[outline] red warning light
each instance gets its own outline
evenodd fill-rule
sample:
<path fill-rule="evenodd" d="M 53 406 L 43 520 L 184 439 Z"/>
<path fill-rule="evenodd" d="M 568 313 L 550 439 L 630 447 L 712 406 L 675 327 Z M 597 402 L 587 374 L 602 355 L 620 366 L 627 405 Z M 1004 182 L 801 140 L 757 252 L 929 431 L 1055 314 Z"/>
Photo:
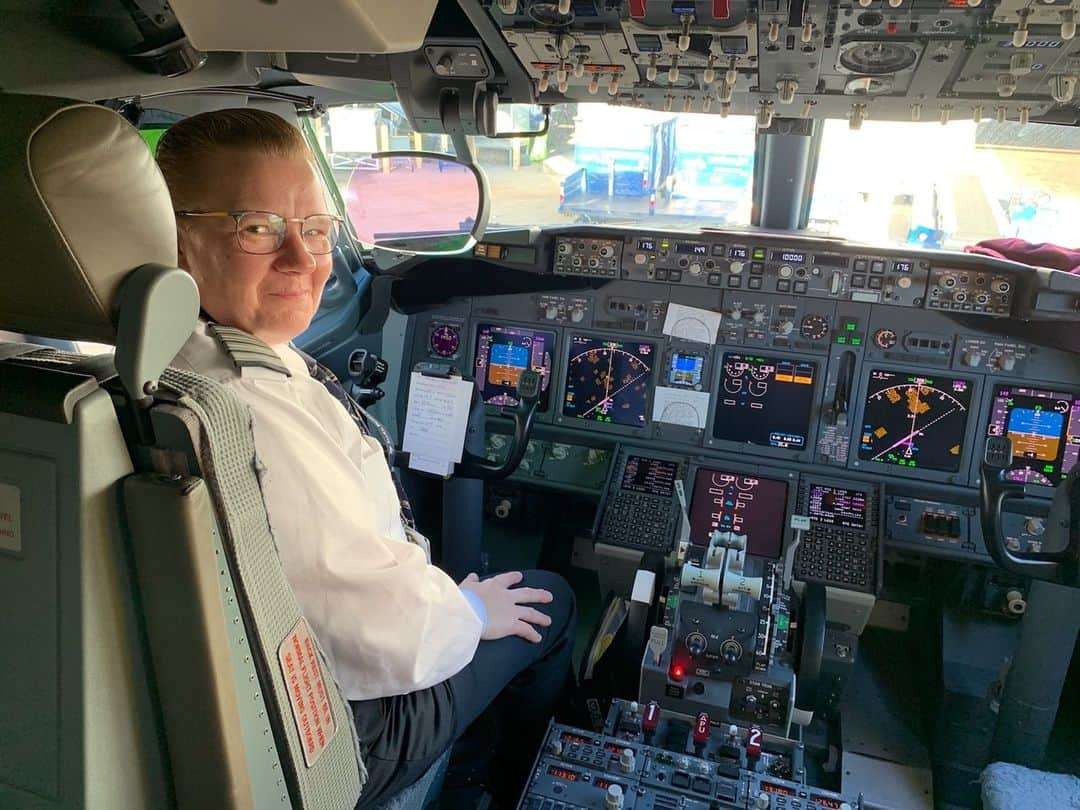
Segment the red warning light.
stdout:
<path fill-rule="evenodd" d="M 670 670 L 670 675 L 673 680 L 682 680 L 685 674 L 685 669 L 681 664 L 673 663 Z"/>

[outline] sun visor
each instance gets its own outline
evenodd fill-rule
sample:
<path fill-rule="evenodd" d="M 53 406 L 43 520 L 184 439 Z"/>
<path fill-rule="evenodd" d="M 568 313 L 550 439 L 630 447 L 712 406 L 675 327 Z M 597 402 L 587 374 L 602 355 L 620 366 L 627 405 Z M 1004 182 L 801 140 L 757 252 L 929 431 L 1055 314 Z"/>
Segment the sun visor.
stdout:
<path fill-rule="evenodd" d="M 434 14 L 437 0 L 401 0 L 391 3 L 362 0 L 321 0 L 311 3 L 268 3 L 263 0 L 231 0 L 227 4 L 216 0 L 172 0 L 171 7 L 191 44 L 200 51 L 307 52 L 318 53 L 390 53 L 412 51 L 420 47 Z"/>

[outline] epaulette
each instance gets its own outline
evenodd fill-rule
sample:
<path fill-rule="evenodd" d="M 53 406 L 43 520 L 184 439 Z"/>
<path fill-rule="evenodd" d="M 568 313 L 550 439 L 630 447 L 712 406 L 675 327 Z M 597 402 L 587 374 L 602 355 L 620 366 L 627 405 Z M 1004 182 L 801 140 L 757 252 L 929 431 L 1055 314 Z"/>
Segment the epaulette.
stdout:
<path fill-rule="evenodd" d="M 225 351 L 236 368 L 240 369 L 254 367 L 267 369 L 291 377 L 291 372 L 274 349 L 259 339 L 239 329 L 208 322 L 207 331 Z"/>

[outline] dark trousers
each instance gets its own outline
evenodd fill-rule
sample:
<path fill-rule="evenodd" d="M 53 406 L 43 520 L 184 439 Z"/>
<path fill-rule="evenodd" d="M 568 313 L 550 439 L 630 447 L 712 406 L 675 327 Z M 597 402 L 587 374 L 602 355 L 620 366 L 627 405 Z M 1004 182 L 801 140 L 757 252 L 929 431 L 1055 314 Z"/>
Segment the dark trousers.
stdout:
<path fill-rule="evenodd" d="M 533 605 L 553 619 L 549 628 L 539 628 L 543 641 L 535 644 L 515 636 L 492 641 L 481 641 L 470 664 L 451 678 L 428 689 L 393 697 L 351 702 L 361 748 L 369 776 L 357 808 L 375 807 L 418 779 L 501 693 L 508 706 L 501 719 L 512 720 L 512 738 L 504 737 L 499 753 L 501 774 L 523 780 L 569 675 L 575 623 L 574 593 L 562 577 L 546 571 L 526 570 L 521 586 L 548 589 L 555 597 L 549 605 Z"/>

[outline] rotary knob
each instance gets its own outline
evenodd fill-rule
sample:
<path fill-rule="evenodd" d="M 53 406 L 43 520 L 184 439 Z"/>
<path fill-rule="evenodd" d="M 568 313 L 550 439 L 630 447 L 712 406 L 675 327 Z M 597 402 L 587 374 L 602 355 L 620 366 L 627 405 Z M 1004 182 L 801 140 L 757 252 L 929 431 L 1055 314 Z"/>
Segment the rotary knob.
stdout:
<path fill-rule="evenodd" d="M 742 316 L 742 310 L 736 307 L 728 311 L 727 316 L 728 320 L 736 321 L 741 320 Z"/>
<path fill-rule="evenodd" d="M 766 317 L 764 311 L 758 310 L 754 312 L 752 317 L 753 323 L 760 324 L 764 322 Z"/>
<path fill-rule="evenodd" d="M 780 321 L 776 326 L 776 330 L 777 334 L 785 336 L 791 334 L 794 330 L 794 322 L 789 320 Z"/>
<path fill-rule="evenodd" d="M 544 311 L 544 315 L 547 320 L 556 320 L 558 316 L 559 312 L 558 307 L 552 304 L 546 307 Z"/>
<path fill-rule="evenodd" d="M 585 314 L 583 309 L 579 307 L 573 307 L 570 312 L 570 320 L 574 323 L 580 323 L 583 319 Z"/>
<path fill-rule="evenodd" d="M 633 749 L 629 748 L 625 748 L 621 753 L 619 759 L 619 768 L 625 773 L 633 773 L 636 767 L 636 762 Z"/>
<path fill-rule="evenodd" d="M 1038 537 L 1043 535 L 1045 532 L 1045 523 L 1043 519 L 1034 517 L 1027 517 L 1024 523 L 1024 532 L 1029 535 Z"/>
<path fill-rule="evenodd" d="M 705 636 L 699 632 L 692 632 L 686 637 L 685 645 L 692 656 L 699 656 L 705 653 L 708 647 L 708 642 Z"/>
<path fill-rule="evenodd" d="M 611 784 L 608 787 L 605 797 L 605 806 L 606 810 L 621 810 L 624 806 L 624 797 L 623 788 L 617 784 Z"/>
<path fill-rule="evenodd" d="M 720 654 L 725 663 L 729 665 L 733 665 L 741 659 L 743 653 L 743 649 L 740 643 L 733 639 L 728 639 L 722 643 L 720 650 Z"/>

